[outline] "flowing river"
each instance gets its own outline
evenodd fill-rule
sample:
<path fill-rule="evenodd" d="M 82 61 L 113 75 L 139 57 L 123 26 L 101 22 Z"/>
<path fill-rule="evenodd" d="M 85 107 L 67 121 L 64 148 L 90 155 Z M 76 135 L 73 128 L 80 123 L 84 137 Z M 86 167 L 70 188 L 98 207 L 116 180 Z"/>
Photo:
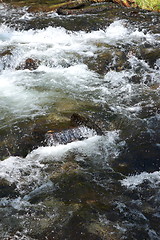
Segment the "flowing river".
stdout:
<path fill-rule="evenodd" d="M 160 44 L 159 21 L 160 14 L 118 7 L 114 9 L 97 14 L 87 14 L 63 16 L 53 13 L 28 13 L 26 8 L 12 8 L 0 3 L 0 158 L 0 240 L 43 240 L 47 239 L 66 240 L 118 240 L 122 239 L 133 240 L 160 240 L 160 100 Z M 73 130 L 77 132 L 70 119 L 73 114 L 79 114 L 92 120 L 105 133 L 99 135 L 94 129 L 79 125 L 79 133 L 84 138 L 67 142 L 48 142 L 45 137 L 48 131 L 61 134 L 67 139 Z"/>

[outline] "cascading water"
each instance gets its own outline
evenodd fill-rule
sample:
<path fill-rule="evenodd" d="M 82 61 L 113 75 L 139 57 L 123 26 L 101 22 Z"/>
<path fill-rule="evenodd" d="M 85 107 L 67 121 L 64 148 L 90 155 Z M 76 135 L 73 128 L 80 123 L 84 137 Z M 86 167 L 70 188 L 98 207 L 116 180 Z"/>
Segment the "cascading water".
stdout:
<path fill-rule="evenodd" d="M 109 20 L 105 14 L 97 15 L 88 15 L 61 17 L 54 13 L 31 14 L 27 12 L 25 8 L 16 10 L 9 8 L 5 5 L 0 5 L 0 138 L 0 151 L 1 155 L 0 170 L 0 185 L 1 189 L 0 198 L 0 239 L 5 240 L 23 239 L 27 240 L 46 239 L 92 239 L 99 240 L 103 239 L 154 240 L 160 239 L 159 223 L 160 219 L 159 197 L 160 175 L 159 169 L 160 163 L 160 119 L 159 115 L 160 57 L 159 51 L 160 35 L 157 31 L 158 15 L 145 12 L 140 12 L 142 19 L 138 22 L 131 22 L 127 19 L 136 13 L 122 12 L 122 18 L 118 14 Z M 76 129 L 70 126 L 70 117 L 75 112 L 88 116 L 103 129 L 105 135 L 99 136 L 94 129 L 89 129 L 85 126 L 81 126 Z M 55 132 L 56 140 L 46 142 L 45 137 L 48 130 Z M 33 66 L 25 67 L 26 61 L 31 62 Z M 148 18 L 154 22 L 154 28 L 149 23 Z M 98 18 L 99 22 L 94 26 Z"/>

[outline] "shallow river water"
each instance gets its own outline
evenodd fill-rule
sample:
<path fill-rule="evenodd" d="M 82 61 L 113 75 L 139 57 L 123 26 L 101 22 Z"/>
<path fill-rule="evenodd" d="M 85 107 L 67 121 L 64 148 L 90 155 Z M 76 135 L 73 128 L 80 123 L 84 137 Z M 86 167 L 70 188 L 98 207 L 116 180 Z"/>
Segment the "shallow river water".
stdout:
<path fill-rule="evenodd" d="M 122 239 L 133 240 L 160 240 L 160 116 L 160 44 L 159 21 L 160 14 L 120 8 L 94 15 L 90 14 L 73 16 L 60 16 L 55 13 L 28 13 L 26 8 L 14 9 L 1 4 L 0 9 L 0 159 L 0 240 L 43 240 L 47 239 L 68 240 L 94 240 L 118 240 Z M 103 130 L 104 134 L 100 136 L 92 129 L 82 126 L 79 131 L 85 139 L 66 143 L 52 144 L 45 141 L 45 134 L 51 130 L 69 135 L 73 128 L 70 118 L 74 112 L 90 118 Z M 27 59 L 34 64 L 28 68 L 25 64 Z"/>

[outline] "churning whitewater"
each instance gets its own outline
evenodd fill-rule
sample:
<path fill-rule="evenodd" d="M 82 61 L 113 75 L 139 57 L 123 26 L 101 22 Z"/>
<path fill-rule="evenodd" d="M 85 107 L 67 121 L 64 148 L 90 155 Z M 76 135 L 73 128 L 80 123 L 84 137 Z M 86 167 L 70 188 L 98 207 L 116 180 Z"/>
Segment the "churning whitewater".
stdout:
<path fill-rule="evenodd" d="M 66 17 L 61 17 L 54 13 L 36 14 L 27 13 L 25 7 L 18 12 L 14 9 L 6 10 L 5 5 L 0 5 L 1 16 L 0 29 L 0 150 L 1 155 L 0 168 L 0 186 L 2 190 L 0 202 L 0 239 L 6 240 L 69 239 L 93 239 L 100 240 L 104 239 L 153 240 L 160 240 L 160 232 L 159 228 L 160 214 L 159 202 L 160 198 L 160 157 L 160 114 L 159 109 L 160 77 L 160 57 L 157 53 L 160 45 L 160 34 L 131 23 L 127 20 L 118 18 L 105 26 L 95 30 L 85 31 L 72 31 L 60 26 L 53 26 L 54 21 L 66 21 Z M 104 135 L 99 137 L 94 129 L 80 126 L 79 131 L 80 137 L 72 142 L 47 142 L 44 135 L 51 130 L 57 134 L 70 134 L 74 129 L 70 122 L 70 116 L 75 112 L 89 116 L 103 129 Z M 43 17 L 52 21 L 52 25 L 42 28 L 32 28 L 24 29 L 19 27 L 21 22 L 35 21 Z M 19 25 L 12 25 L 19 15 Z M 80 17 L 75 17 L 74 22 L 70 17 L 71 21 L 76 23 Z M 88 17 L 81 15 L 82 20 Z M 69 135 L 64 139 L 71 139 Z"/>
<path fill-rule="evenodd" d="M 88 33 L 82 31 L 78 32 L 73 32 L 67 31 L 63 28 L 55 28 L 51 27 L 41 30 L 35 30 L 21 31 L 10 28 L 3 24 L 1 27 L 0 42 L 1 49 L 5 51 L 8 49 L 12 50 L 12 54 L 1 56 L 0 63 L 1 74 L 0 79 L 0 98 L 2 117 L 1 115 L 2 128 L 11 113 L 12 119 L 34 116 L 38 114 L 42 114 L 48 112 L 48 100 L 53 104 L 59 99 L 68 96 L 75 99 L 81 100 L 85 99 L 96 102 L 109 102 L 112 108 L 132 114 L 141 108 L 142 102 L 130 103 L 130 98 L 137 94 L 137 90 L 137 85 L 130 83 L 129 80 L 135 74 L 134 70 L 140 66 L 146 70 L 143 76 L 142 85 L 138 86 L 139 91 L 142 92 L 147 86 L 143 84 L 151 70 L 152 83 L 159 81 L 159 72 L 150 68 L 146 62 L 138 59 L 131 51 L 128 51 L 127 60 L 131 65 L 131 70 L 124 70 L 120 72 L 109 71 L 103 78 L 96 73 L 90 70 L 84 62 L 84 58 L 96 58 L 99 51 L 104 51 L 108 44 L 114 47 L 121 47 L 125 44 L 133 45 L 144 42 L 153 45 L 158 43 L 158 36 L 140 31 L 130 26 L 124 21 L 119 20 L 113 23 L 104 30 L 95 31 Z M 40 62 L 39 66 L 35 71 L 23 70 L 15 71 L 16 67 L 28 58 L 38 59 Z M 128 105 L 124 106 L 123 101 Z M 159 66 L 159 60 L 156 64 Z"/>

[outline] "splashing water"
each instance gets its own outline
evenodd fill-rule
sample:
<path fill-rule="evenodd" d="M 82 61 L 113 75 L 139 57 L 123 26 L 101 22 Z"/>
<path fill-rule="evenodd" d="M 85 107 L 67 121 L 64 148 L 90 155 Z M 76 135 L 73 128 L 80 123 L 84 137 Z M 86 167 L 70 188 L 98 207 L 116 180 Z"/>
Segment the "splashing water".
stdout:
<path fill-rule="evenodd" d="M 157 54 L 150 58 L 152 51 L 158 52 L 159 40 L 159 33 L 154 33 L 139 28 L 125 20 L 114 20 L 110 25 L 96 30 L 84 31 L 72 31 L 60 26 L 56 27 L 56 21 L 66 22 L 67 18 L 61 18 L 57 14 L 51 13 L 37 14 L 27 13 L 25 7 L 17 13 L 16 9 L 7 10 L 4 6 L 0 5 L 2 19 L 12 18 L 13 22 L 19 17 L 18 24 L 37 20 L 41 18 L 48 19 L 54 23 L 44 28 L 20 28 L 2 21 L 0 27 L 0 147 L 2 146 L 2 160 L 0 164 L 0 183 L 3 195 L 0 201 L 0 215 L 2 220 L 0 227 L 0 236 L 3 240 L 12 239 L 74 239 L 75 234 L 84 235 L 84 239 L 151 239 L 155 240 L 160 239 L 159 222 L 159 143 L 159 58 Z M 98 136 L 94 130 L 79 126 L 78 132 L 68 127 L 68 119 L 73 112 L 80 112 L 92 116 L 105 130 L 104 136 Z M 34 131 L 39 123 L 42 128 L 44 122 L 45 127 L 41 131 L 44 136 L 50 127 L 54 128 L 56 139 L 49 138 L 49 142 L 40 141 L 23 157 L 19 154 L 24 147 L 23 141 L 28 144 L 34 140 Z M 23 68 L 27 59 L 31 59 L 37 63 L 36 69 Z M 11 156 L 7 157 L 4 153 L 6 149 Z M 17 141 L 23 142 L 18 146 Z M 132 173 L 131 177 L 126 175 Z"/>

